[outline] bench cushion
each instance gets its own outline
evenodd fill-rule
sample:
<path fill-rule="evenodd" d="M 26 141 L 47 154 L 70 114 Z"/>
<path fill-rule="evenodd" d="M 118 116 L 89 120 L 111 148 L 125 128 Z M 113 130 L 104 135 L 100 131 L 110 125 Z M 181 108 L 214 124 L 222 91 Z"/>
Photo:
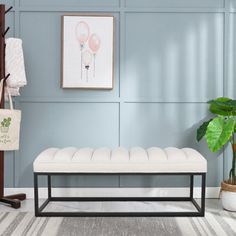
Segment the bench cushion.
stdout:
<path fill-rule="evenodd" d="M 178 148 L 171 147 L 163 149 L 157 147 L 153 147 L 146 150 L 139 147 L 132 148 L 129 150 L 120 147 L 112 150 L 108 148 L 98 148 L 100 149 L 84 148 L 78 149 L 73 147 L 63 148 L 64 149 L 53 148 L 45 149 L 36 159 L 33 164 L 34 172 L 65 173 L 144 173 L 155 173 L 188 172 L 207 172 L 207 163 L 205 158 L 200 153 L 193 149 L 189 148 L 178 149 Z"/>

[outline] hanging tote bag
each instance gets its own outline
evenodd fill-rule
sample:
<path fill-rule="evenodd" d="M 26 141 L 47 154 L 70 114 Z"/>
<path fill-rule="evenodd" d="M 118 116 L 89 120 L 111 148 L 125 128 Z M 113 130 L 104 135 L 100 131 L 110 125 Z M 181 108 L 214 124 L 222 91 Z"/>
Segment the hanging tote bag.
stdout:
<path fill-rule="evenodd" d="M 0 151 L 18 150 L 19 148 L 20 125 L 21 119 L 21 111 L 19 110 L 14 110 L 11 96 L 7 87 L 6 86 L 6 91 L 8 95 L 9 99 L 10 109 L 0 109 Z M 3 78 L 0 82 L 0 101 L 1 101 L 3 90 Z"/>

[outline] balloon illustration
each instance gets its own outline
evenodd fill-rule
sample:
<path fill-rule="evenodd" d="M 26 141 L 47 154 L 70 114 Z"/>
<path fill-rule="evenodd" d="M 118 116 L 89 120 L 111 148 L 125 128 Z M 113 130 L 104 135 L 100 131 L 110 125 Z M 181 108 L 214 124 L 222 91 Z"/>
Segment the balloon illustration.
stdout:
<path fill-rule="evenodd" d="M 76 37 L 79 42 L 82 48 L 84 45 L 87 41 L 89 37 L 89 27 L 87 23 L 83 21 L 80 21 L 76 26 Z"/>
<path fill-rule="evenodd" d="M 82 52 L 84 48 L 85 43 L 88 41 L 90 31 L 89 33 L 89 27 L 87 23 L 83 21 L 79 21 L 81 22 L 77 23 L 75 30 L 76 38 L 78 41 L 80 45 L 81 55 L 81 81 L 82 79 Z"/>
<path fill-rule="evenodd" d="M 92 34 L 89 39 L 89 43 L 88 41 L 89 47 L 93 53 L 94 59 L 94 66 L 93 77 L 95 77 L 95 70 L 96 60 L 95 62 L 96 58 L 96 54 L 99 49 L 100 49 L 101 41 L 98 35 L 96 34 Z"/>
<path fill-rule="evenodd" d="M 89 70 L 92 58 L 91 52 L 87 50 L 83 52 L 82 56 L 82 60 L 84 65 L 86 69 L 86 79 L 88 83 L 88 70 Z"/>
<path fill-rule="evenodd" d="M 89 46 L 93 53 L 95 53 L 99 50 L 101 42 L 100 38 L 97 36 L 99 35 L 93 34 L 90 36 L 89 42 Z"/>

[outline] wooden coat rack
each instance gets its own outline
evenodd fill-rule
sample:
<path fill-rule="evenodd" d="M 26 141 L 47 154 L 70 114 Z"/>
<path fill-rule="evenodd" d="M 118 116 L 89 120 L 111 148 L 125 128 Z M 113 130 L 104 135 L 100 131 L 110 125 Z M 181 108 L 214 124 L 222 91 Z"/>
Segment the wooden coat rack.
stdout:
<path fill-rule="evenodd" d="M 5 72 L 5 36 L 10 28 L 8 27 L 5 31 L 5 14 L 7 14 L 12 8 L 11 6 L 6 12 L 5 10 L 5 6 L 4 4 L 0 4 L 0 79 L 4 79 L 4 86 L 6 81 L 6 80 L 10 75 L 9 73 L 6 77 Z M 21 207 L 21 201 L 26 199 L 26 194 L 22 193 L 8 196 L 4 196 L 4 152 L 0 150 L 0 202 L 7 204 L 16 209 Z M 4 108 L 4 89 L 3 87 L 2 99 L 0 104 L 0 108 Z"/>

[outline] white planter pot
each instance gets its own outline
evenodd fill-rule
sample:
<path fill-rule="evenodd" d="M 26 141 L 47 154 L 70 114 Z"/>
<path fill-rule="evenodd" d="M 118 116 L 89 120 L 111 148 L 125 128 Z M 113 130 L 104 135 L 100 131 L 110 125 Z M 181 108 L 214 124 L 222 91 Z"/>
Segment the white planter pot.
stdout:
<path fill-rule="evenodd" d="M 1 132 L 4 133 L 8 133 L 9 129 L 9 127 L 1 127 Z"/>
<path fill-rule="evenodd" d="M 235 211 L 236 213 L 236 192 L 222 191 L 221 193 L 221 197 L 222 205 L 224 209 L 230 211 Z"/>

